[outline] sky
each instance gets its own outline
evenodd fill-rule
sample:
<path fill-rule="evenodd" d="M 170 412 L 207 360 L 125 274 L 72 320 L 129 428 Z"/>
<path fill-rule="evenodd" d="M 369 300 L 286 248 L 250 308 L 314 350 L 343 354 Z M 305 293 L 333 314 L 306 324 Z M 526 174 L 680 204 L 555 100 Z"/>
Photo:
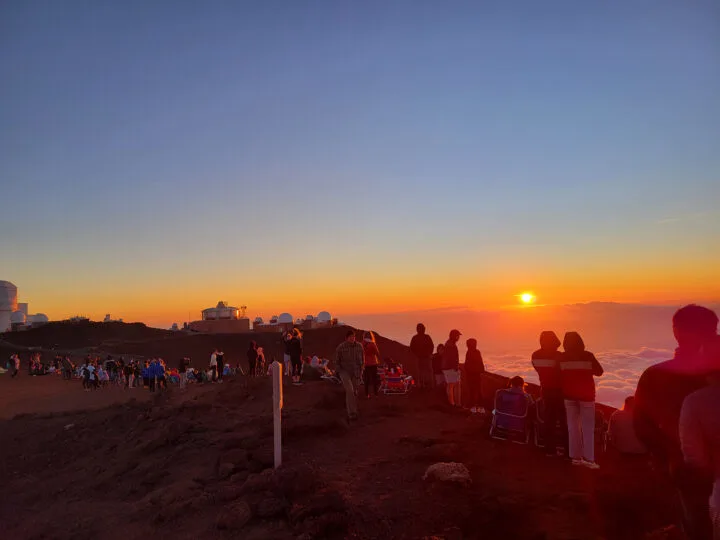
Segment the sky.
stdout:
<path fill-rule="evenodd" d="M 200 310 L 222 299 L 263 317 L 286 310 L 299 317 L 326 309 L 334 314 L 377 313 L 459 306 L 498 310 L 514 304 L 519 291 L 534 291 L 539 305 L 605 301 L 655 304 L 720 300 L 720 5 L 713 1 L 503 2 L 368 1 L 364 2 L 10 1 L 0 3 L 0 187 L 2 191 L 0 278 L 17 284 L 21 300 L 56 319 L 78 313 L 100 318 L 105 314 L 162 325 L 198 318 Z"/>

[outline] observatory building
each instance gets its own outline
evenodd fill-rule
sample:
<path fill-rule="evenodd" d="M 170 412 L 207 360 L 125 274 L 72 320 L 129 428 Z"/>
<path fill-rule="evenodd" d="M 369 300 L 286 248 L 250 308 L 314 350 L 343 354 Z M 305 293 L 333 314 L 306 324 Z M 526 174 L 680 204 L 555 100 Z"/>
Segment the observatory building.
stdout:
<path fill-rule="evenodd" d="M 202 310 L 202 320 L 194 321 L 189 324 L 189 329 L 193 331 L 208 333 L 241 333 L 250 331 L 250 321 L 245 315 L 246 306 L 240 308 L 229 306 L 227 302 L 219 301 L 216 307 L 212 307 Z"/>
<path fill-rule="evenodd" d="M 321 311 L 317 316 L 307 315 L 304 319 L 298 318 L 293 321 L 293 316 L 288 313 L 283 313 L 279 316 L 273 315 L 268 322 L 264 322 L 261 317 L 257 317 L 253 323 L 253 331 L 258 332 L 286 332 L 291 330 L 295 327 L 305 330 L 319 328 L 328 328 L 338 324 L 337 319 L 333 319 L 328 311 Z"/>
<path fill-rule="evenodd" d="M 32 314 L 28 314 L 28 303 L 17 303 L 17 288 L 13 283 L 6 281 L 0 281 L 0 332 L 23 330 L 32 327 L 40 326 L 49 322 L 48 316 L 42 313 Z"/>

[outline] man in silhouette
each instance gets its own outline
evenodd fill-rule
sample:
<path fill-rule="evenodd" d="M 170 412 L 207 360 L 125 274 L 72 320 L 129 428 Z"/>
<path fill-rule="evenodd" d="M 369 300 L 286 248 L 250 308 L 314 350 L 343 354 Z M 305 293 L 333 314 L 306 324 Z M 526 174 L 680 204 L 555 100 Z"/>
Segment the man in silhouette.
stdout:
<path fill-rule="evenodd" d="M 683 514 L 683 526 L 688 537 L 692 540 L 710 538 L 710 524 L 708 512 L 708 499 L 710 495 L 710 485 L 696 482 L 685 466 L 679 440 L 679 422 L 681 408 L 686 397 L 707 384 L 708 370 L 703 361 L 702 348 L 717 335 L 718 317 L 712 310 L 696 305 L 688 305 L 678 310 L 673 317 L 673 330 L 678 346 L 672 359 L 647 368 L 640 378 L 635 395 L 635 408 L 634 425 L 638 437 L 655 459 L 660 468 L 669 475 L 676 486 L 680 497 Z"/>
<path fill-rule="evenodd" d="M 559 349 L 561 343 L 554 331 L 543 331 L 540 336 L 540 348 L 532 353 L 532 364 L 538 375 L 541 388 L 544 410 L 543 435 L 546 456 L 556 456 L 558 444 L 562 445 L 565 457 L 569 457 L 569 445 L 565 405 L 562 390 L 560 363 L 564 355 Z"/>
<path fill-rule="evenodd" d="M 689 395 L 683 402 L 679 426 L 681 445 L 689 474 L 695 474 L 700 482 L 713 483 L 712 495 L 709 502 L 710 516 L 714 538 L 720 540 L 720 337 L 716 337 L 713 343 L 703 349 L 710 373 L 707 386 Z"/>
<path fill-rule="evenodd" d="M 418 363 L 419 381 L 421 387 L 426 388 L 433 388 L 434 382 L 432 368 L 432 358 L 434 350 L 434 343 L 430 336 L 426 334 L 426 327 L 421 323 L 416 325 L 417 334 L 411 340 L 410 347 L 411 351 L 417 359 Z"/>

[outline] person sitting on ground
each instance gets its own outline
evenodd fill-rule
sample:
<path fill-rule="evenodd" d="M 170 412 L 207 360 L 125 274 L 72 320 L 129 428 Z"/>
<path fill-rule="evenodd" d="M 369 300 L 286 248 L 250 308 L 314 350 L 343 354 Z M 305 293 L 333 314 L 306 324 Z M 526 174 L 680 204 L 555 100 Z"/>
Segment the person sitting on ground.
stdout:
<path fill-rule="evenodd" d="M 469 404 L 473 412 L 479 411 L 484 414 L 482 390 L 482 385 L 483 375 L 485 372 L 485 368 L 481 352 L 477 349 L 477 339 L 471 338 L 466 341 L 467 349 L 464 366 L 467 379 L 469 394 Z"/>
<path fill-rule="evenodd" d="M 507 389 L 497 394 L 495 406 L 501 412 L 518 416 L 524 416 L 527 412 L 529 407 L 533 402 L 532 396 L 526 392 L 526 385 L 524 379 L 520 376 L 514 376 L 509 380 Z"/>
<path fill-rule="evenodd" d="M 321 379 L 321 371 L 317 368 L 313 367 L 312 360 L 309 356 L 304 359 L 302 368 L 301 373 L 301 381 L 315 381 Z"/>
<path fill-rule="evenodd" d="M 719 317 L 710 309 L 692 304 L 679 309 L 672 318 L 673 334 L 678 344 L 673 359 L 648 367 L 640 377 L 635 394 L 634 425 L 637 436 L 653 457 L 658 469 L 673 482 L 682 502 L 680 506 L 683 512 L 682 520 L 685 533 L 692 538 L 700 537 L 711 527 L 706 510 L 709 493 L 692 481 L 688 482 L 685 477 L 686 468 L 680 444 L 679 429 L 680 412 L 686 396 L 706 386 L 708 373 L 702 352 L 705 345 L 716 338 Z"/>
<path fill-rule="evenodd" d="M 611 416 L 609 421 L 607 435 L 607 443 L 621 454 L 638 455 L 643 455 L 647 453 L 647 450 L 637 437 L 633 423 L 634 402 L 635 400 L 634 396 L 630 396 L 625 399 L 623 408 L 614 412 Z"/>
<path fill-rule="evenodd" d="M 720 349 L 720 337 L 716 337 L 702 348 L 706 368 L 708 385 L 690 394 L 683 402 L 679 424 L 681 447 L 687 469 L 685 474 L 689 485 L 696 484 L 694 489 L 698 494 L 711 492 L 705 509 L 710 519 L 704 521 L 707 528 L 694 531 L 704 538 L 720 539 L 720 413 Z M 701 503 L 698 499 L 698 511 Z"/>
<path fill-rule="evenodd" d="M 561 343 L 554 331 L 543 331 L 539 337 L 540 349 L 532 353 L 532 364 L 538 375 L 540 383 L 544 414 L 543 423 L 543 437 L 546 456 L 556 456 L 558 445 L 561 444 L 564 451 L 564 456 L 569 456 L 567 422 L 562 387 L 560 364 L 563 354 L 559 349 Z"/>

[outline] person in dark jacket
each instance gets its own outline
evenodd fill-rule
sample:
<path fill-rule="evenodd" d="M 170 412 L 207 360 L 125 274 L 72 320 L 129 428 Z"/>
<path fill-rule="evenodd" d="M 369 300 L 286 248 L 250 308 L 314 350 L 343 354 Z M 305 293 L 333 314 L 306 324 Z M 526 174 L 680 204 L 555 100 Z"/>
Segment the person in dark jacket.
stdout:
<path fill-rule="evenodd" d="M 293 384 L 300 384 L 302 365 L 302 344 L 299 331 L 293 328 L 292 337 L 288 343 L 288 348 L 292 370 L 292 380 Z"/>
<path fill-rule="evenodd" d="M 411 339 L 410 346 L 411 351 L 417 359 L 418 363 L 419 383 L 422 388 L 432 388 L 434 383 L 432 369 L 432 359 L 434 348 L 434 344 L 432 339 L 426 332 L 426 328 L 421 322 L 416 325 L 417 334 Z"/>
<path fill-rule="evenodd" d="M 459 364 L 459 352 L 457 346 L 461 333 L 457 330 L 451 330 L 448 341 L 445 344 L 445 348 L 443 354 L 443 373 L 445 378 L 448 401 L 451 406 L 461 406 L 461 392 Z"/>
<path fill-rule="evenodd" d="M 247 349 L 248 372 L 248 376 L 253 377 L 256 375 L 256 369 L 258 357 L 257 344 L 255 341 L 250 341 L 248 351 Z"/>
<path fill-rule="evenodd" d="M 681 499 L 683 527 L 687 536 L 692 540 L 703 538 L 710 526 L 706 510 L 711 487 L 697 485 L 692 479 L 685 466 L 680 445 L 679 428 L 680 414 L 685 397 L 707 385 L 708 374 L 702 353 L 703 347 L 717 336 L 718 316 L 711 309 L 692 304 L 679 309 L 672 318 L 673 333 L 678 344 L 673 359 L 648 367 L 640 377 L 635 394 L 634 427 L 638 437 L 652 455 L 658 467 L 674 483 Z"/>
<path fill-rule="evenodd" d="M 477 339 L 471 338 L 466 341 L 467 349 L 465 360 L 465 372 L 468 380 L 469 400 L 469 405 L 474 408 L 478 407 L 482 408 L 483 402 L 482 397 L 482 377 L 485 372 L 485 368 L 481 352 L 477 349 Z"/>
<path fill-rule="evenodd" d="M 221 348 L 216 354 L 217 366 L 217 383 L 223 383 L 224 370 L 225 366 L 224 357 L 224 353 Z"/>
<path fill-rule="evenodd" d="M 445 349 L 444 344 L 438 344 L 437 348 L 437 352 L 433 355 L 432 360 L 432 367 L 434 378 L 434 383 L 436 388 L 440 388 L 444 392 L 445 379 L 443 373 L 443 354 Z"/>
<path fill-rule="evenodd" d="M 567 424 L 565 406 L 562 391 L 562 385 L 560 363 L 564 355 L 559 349 L 561 343 L 554 331 L 543 331 L 540 336 L 540 349 L 532 353 L 532 363 L 539 376 L 544 411 L 543 436 L 545 447 L 545 454 L 556 456 L 558 442 L 562 444 L 565 456 L 569 456 Z M 561 434 L 560 441 L 558 441 L 558 434 Z"/>
<path fill-rule="evenodd" d="M 563 341 L 564 354 L 560 362 L 562 390 L 565 404 L 568 427 L 570 457 L 574 465 L 581 465 L 593 469 L 599 469 L 594 457 L 595 407 L 595 385 L 593 377 L 603 375 L 603 369 L 593 354 L 585 349 L 585 345 L 580 335 L 576 332 L 567 332 Z"/>

